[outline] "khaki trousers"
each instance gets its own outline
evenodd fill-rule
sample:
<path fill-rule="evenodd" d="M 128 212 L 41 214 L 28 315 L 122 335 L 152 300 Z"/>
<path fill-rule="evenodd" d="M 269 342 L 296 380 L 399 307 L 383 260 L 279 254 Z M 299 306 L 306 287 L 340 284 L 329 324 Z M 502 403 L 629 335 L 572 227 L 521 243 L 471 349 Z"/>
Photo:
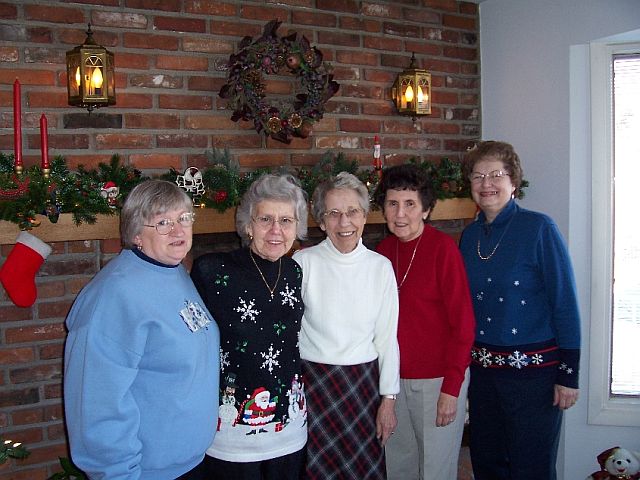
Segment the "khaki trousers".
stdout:
<path fill-rule="evenodd" d="M 469 380 L 468 368 L 458 398 L 456 420 L 446 427 L 435 427 L 437 404 L 443 379 L 400 379 L 400 390 L 396 403 L 396 411 L 398 425 L 385 448 L 388 480 L 457 480 L 458 460 L 466 413 L 466 403 Z"/>

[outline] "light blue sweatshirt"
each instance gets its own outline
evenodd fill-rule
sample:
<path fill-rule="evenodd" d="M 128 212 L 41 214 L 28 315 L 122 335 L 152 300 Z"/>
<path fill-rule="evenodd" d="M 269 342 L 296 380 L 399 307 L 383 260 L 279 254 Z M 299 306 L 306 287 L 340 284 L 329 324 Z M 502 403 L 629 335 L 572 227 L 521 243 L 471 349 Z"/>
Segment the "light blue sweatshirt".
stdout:
<path fill-rule="evenodd" d="M 140 258 L 130 250 L 123 250 L 119 256 L 111 260 L 79 294 L 67 318 L 68 336 L 65 349 L 64 403 L 72 460 L 92 479 L 162 480 L 175 479 L 200 463 L 208 446 L 212 443 L 216 427 L 219 374 L 219 331 L 213 320 L 205 327 L 196 326 L 211 318 L 183 266 L 172 268 L 155 265 Z M 184 319 L 193 321 L 191 330 Z"/>

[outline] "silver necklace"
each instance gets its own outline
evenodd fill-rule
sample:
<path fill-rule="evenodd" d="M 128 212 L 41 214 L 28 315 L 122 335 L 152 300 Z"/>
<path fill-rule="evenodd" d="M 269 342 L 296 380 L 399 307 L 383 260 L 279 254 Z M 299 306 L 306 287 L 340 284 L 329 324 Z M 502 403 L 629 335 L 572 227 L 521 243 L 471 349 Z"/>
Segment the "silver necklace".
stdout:
<path fill-rule="evenodd" d="M 508 223 L 498 241 L 491 252 L 488 256 L 483 256 L 481 253 L 480 243 L 482 234 L 480 229 L 478 236 L 477 249 L 477 254 L 480 259 L 484 261 L 490 260 L 496 252 L 501 243 L 501 242 L 508 230 L 512 222 L 515 217 L 517 212 L 511 217 Z"/>
<path fill-rule="evenodd" d="M 401 281 L 399 283 L 397 287 L 399 292 L 404 283 L 410 270 L 416 254 L 419 245 L 424 232 L 421 233 L 415 246 L 408 266 Z M 396 246 L 396 277 L 400 276 L 399 275 L 399 246 L 400 240 L 398 239 Z"/>
<path fill-rule="evenodd" d="M 263 273 L 257 264 L 253 256 L 251 248 L 249 248 L 250 256 L 253 262 L 270 294 L 271 299 L 274 299 L 274 293 L 279 281 L 281 273 L 281 256 L 279 262 L 279 266 L 278 275 L 273 287 L 273 288 L 270 287 Z"/>

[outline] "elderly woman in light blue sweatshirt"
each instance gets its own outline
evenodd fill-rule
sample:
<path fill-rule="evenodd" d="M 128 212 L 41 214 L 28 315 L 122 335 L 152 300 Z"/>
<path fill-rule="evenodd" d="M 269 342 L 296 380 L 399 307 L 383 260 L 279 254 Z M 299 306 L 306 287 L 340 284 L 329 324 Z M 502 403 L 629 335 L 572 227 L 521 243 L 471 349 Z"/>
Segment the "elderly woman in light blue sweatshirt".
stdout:
<path fill-rule="evenodd" d="M 129 480 L 203 480 L 202 463 L 205 451 L 213 440 L 216 426 L 219 370 L 219 331 L 181 262 L 191 248 L 194 215 L 190 198 L 174 184 L 159 180 L 149 180 L 135 187 L 128 197 L 121 214 L 121 236 L 124 249 L 117 257 L 111 260 L 79 294 L 66 320 L 69 331 L 65 351 L 64 403 L 72 460 L 90 479 Z"/>

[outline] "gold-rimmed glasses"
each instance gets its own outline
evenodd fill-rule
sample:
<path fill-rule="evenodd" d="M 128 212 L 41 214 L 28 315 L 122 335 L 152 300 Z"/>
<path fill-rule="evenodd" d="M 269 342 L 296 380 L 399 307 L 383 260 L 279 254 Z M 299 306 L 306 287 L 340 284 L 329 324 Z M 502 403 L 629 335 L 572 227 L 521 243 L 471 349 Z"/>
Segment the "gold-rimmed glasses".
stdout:
<path fill-rule="evenodd" d="M 344 214 L 349 219 L 358 219 L 362 216 L 364 212 L 362 208 L 349 207 L 346 211 L 342 211 L 337 209 L 333 209 L 328 211 L 324 213 L 324 217 L 331 220 L 335 221 L 339 221 Z"/>
<path fill-rule="evenodd" d="M 298 221 L 298 220 L 292 217 L 288 217 L 286 216 L 277 218 L 269 215 L 265 215 L 261 216 L 257 216 L 252 218 L 252 220 L 256 225 L 262 229 L 267 230 L 271 228 L 275 224 L 273 223 L 278 223 L 280 227 L 284 230 L 288 230 L 294 228 Z"/>
<path fill-rule="evenodd" d="M 169 219 L 163 219 L 158 222 L 154 225 L 143 224 L 146 227 L 155 228 L 158 234 L 163 235 L 167 235 L 174 229 L 175 223 L 179 224 L 184 228 L 191 228 L 195 220 L 195 213 L 187 212 L 180 215 L 176 221 Z"/>
<path fill-rule="evenodd" d="M 473 172 L 468 176 L 469 180 L 473 183 L 479 184 L 483 182 L 486 177 L 490 182 L 497 181 L 501 180 L 503 177 L 510 176 L 509 173 L 502 170 L 495 170 L 485 174 L 477 172 Z"/>

